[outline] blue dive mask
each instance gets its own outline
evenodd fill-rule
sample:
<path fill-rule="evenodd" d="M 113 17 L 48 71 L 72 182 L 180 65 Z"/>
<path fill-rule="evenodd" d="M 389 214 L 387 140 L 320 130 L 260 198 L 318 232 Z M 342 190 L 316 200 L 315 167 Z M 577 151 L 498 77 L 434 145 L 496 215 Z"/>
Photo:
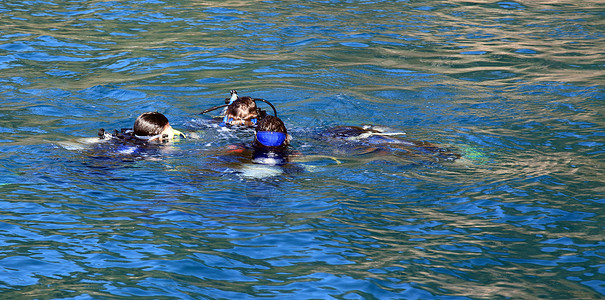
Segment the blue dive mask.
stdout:
<path fill-rule="evenodd" d="M 256 138 L 258 142 L 265 146 L 270 147 L 277 147 L 282 145 L 286 138 L 286 134 L 280 132 L 264 131 L 258 131 L 256 134 Z"/>

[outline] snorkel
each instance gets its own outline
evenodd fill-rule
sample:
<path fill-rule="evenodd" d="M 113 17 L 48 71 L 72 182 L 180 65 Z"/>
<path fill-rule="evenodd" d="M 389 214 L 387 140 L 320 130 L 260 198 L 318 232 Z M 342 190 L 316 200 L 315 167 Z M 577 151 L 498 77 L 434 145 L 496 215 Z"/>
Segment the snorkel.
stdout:
<path fill-rule="evenodd" d="M 174 137 L 178 137 L 187 138 L 185 134 L 182 132 L 173 128 Z"/>
<path fill-rule="evenodd" d="M 236 90 L 234 90 L 234 89 L 230 91 L 232 97 L 225 99 L 226 104 L 232 104 L 235 100 L 239 99 L 239 97 Z"/>

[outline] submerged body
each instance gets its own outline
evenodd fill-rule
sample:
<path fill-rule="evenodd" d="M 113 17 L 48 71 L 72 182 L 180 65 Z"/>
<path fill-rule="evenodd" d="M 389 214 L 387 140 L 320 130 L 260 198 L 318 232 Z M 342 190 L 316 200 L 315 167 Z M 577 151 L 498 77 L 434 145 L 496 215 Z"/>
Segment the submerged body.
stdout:
<path fill-rule="evenodd" d="M 326 140 L 337 152 L 342 151 L 349 155 L 363 155 L 371 153 L 377 154 L 391 154 L 399 157 L 403 157 L 415 159 L 435 161 L 453 161 L 459 159 L 461 155 L 451 150 L 429 142 L 402 139 L 397 137 L 406 134 L 399 132 L 386 132 L 380 128 L 371 126 L 337 126 L 324 131 L 321 134 L 322 139 Z"/>
<path fill-rule="evenodd" d="M 231 145 L 228 150 L 229 156 L 225 157 L 229 162 L 236 164 L 231 168 L 243 177 L 250 179 L 257 179 L 280 176 L 286 173 L 298 172 L 300 170 L 294 165 L 288 164 L 291 151 L 288 146 L 291 139 L 282 120 L 274 116 L 269 115 L 259 121 L 255 129 L 253 142 L 242 145 Z"/>
<path fill-rule="evenodd" d="M 165 153 L 168 148 L 163 145 L 169 143 L 178 137 L 187 137 L 181 132 L 172 128 L 167 118 L 162 114 L 158 112 L 147 112 L 138 116 L 134 123 L 132 128 L 123 128 L 109 133 L 102 128 L 98 130 L 98 138 L 91 138 L 81 139 L 76 142 L 64 142 L 59 144 L 65 148 L 72 150 L 87 150 L 91 151 L 91 156 L 100 158 L 115 157 L 128 160 L 144 157 L 151 157 Z"/>

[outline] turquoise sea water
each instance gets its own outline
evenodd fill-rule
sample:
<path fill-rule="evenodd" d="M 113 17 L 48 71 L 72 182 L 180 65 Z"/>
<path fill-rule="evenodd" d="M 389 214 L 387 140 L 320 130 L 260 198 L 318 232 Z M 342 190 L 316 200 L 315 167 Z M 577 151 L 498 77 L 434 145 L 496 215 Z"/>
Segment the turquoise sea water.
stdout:
<path fill-rule="evenodd" d="M 605 299 L 605 172 L 605 3 L 591 1 L 76 1 L 3 1 L 0 6 L 0 290 L 3 299 L 536 299 Z M 250 142 L 251 131 L 226 130 L 198 112 L 223 102 L 231 90 L 273 102 L 289 130 L 296 159 L 284 166 L 264 166 L 229 151 L 234 145 Z M 407 133 L 400 138 L 438 143 L 463 155 L 457 162 L 436 162 L 430 157 L 410 157 L 389 149 L 361 151 L 356 147 L 319 138 L 329 127 L 373 125 L 395 133 Z M 130 127 L 137 115 L 147 111 L 159 111 L 190 138 L 132 155 L 96 142 L 97 130 Z"/>

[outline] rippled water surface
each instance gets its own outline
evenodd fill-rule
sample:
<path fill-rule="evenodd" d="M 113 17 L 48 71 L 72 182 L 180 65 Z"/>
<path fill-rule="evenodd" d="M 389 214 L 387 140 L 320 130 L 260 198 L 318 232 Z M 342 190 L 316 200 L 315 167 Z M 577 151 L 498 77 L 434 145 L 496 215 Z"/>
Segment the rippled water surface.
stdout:
<path fill-rule="evenodd" d="M 4 1 L 0 3 L 0 290 L 4 299 L 246 299 L 250 298 L 303 299 L 592 299 L 605 297 L 605 172 L 605 57 L 605 3 L 596 1 L 76 1 Z M 283 166 L 266 166 L 230 150 L 251 140 L 251 131 L 224 129 L 199 111 L 222 103 L 231 90 L 273 102 L 293 137 L 291 162 Z M 96 143 L 97 130 L 130 127 L 138 114 L 148 111 L 162 111 L 189 138 L 130 155 L 114 144 Z M 456 162 L 438 161 L 428 154 L 410 155 L 393 148 L 360 147 L 353 141 L 334 142 L 321 137 L 332 126 L 369 124 L 398 135 L 392 138 L 432 142 L 462 155 Z"/>

